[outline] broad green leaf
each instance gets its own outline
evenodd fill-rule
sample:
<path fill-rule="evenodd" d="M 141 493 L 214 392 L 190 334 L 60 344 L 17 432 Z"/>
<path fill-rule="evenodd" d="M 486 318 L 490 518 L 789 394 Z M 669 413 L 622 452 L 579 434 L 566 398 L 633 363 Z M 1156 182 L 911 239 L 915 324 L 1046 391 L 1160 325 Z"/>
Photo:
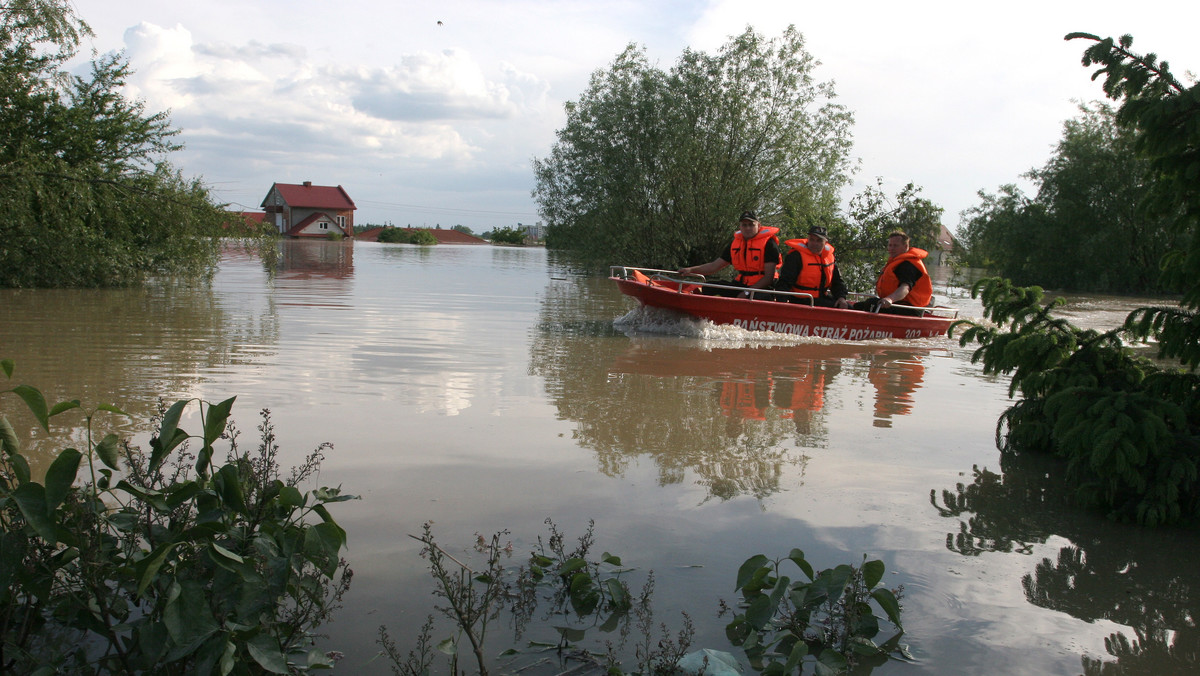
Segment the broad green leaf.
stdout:
<path fill-rule="evenodd" d="M 302 508 L 305 503 L 304 495 L 298 489 L 293 486 L 284 486 L 279 489 L 279 501 L 282 505 L 293 508 Z"/>
<path fill-rule="evenodd" d="M 759 570 L 769 563 L 769 559 L 764 555 L 760 554 L 747 559 L 740 567 L 737 574 L 737 580 L 735 590 L 743 589 L 747 583 L 754 579 Z"/>
<path fill-rule="evenodd" d="M 332 578 L 336 572 L 339 559 L 338 554 L 344 540 L 339 528 L 330 524 L 322 523 L 310 527 L 305 531 L 304 550 L 306 557 L 326 576 Z"/>
<path fill-rule="evenodd" d="M 63 450 L 48 468 L 45 481 L 45 491 L 46 509 L 48 514 L 56 510 L 65 498 L 75 481 L 82 456 L 76 449 L 68 448 Z"/>
<path fill-rule="evenodd" d="M 864 583 L 867 589 L 874 589 L 883 577 L 885 569 L 884 563 L 880 560 L 873 560 L 864 563 L 863 568 Z"/>
<path fill-rule="evenodd" d="M 803 551 L 797 548 L 793 548 L 788 555 L 788 559 L 792 561 L 803 571 L 810 581 L 815 580 L 814 571 L 811 565 L 805 558 Z"/>
<path fill-rule="evenodd" d="M 8 457 L 8 461 L 20 485 L 31 481 L 31 471 L 29 467 L 28 462 L 24 456 L 17 454 Z"/>
<path fill-rule="evenodd" d="M 40 537 L 52 544 L 57 543 L 57 534 L 56 523 L 48 514 L 45 490 L 43 486 L 34 482 L 26 482 L 13 491 L 12 496 L 26 521 Z"/>
<path fill-rule="evenodd" d="M 135 564 L 135 572 L 138 578 L 138 585 L 137 592 L 139 596 L 143 594 L 145 590 L 155 578 L 164 564 L 169 553 L 179 543 L 168 542 L 160 545 L 147 556 Z"/>
<path fill-rule="evenodd" d="M 606 563 L 617 566 L 621 566 L 621 561 L 620 557 L 613 555 L 608 552 L 604 552 L 601 557 L 601 562 Z"/>
<path fill-rule="evenodd" d="M 204 430 L 204 440 L 206 445 L 211 445 L 217 441 L 225 430 L 232 405 L 237 397 L 232 397 L 217 404 L 208 406 Z"/>
<path fill-rule="evenodd" d="M 119 439 L 116 434 L 110 433 L 103 438 L 95 447 L 96 453 L 104 465 L 114 470 L 119 470 Z"/>
<path fill-rule="evenodd" d="M 242 563 L 245 561 L 242 557 L 231 551 L 214 542 L 210 545 L 216 553 L 222 556 L 238 563 Z"/>
<path fill-rule="evenodd" d="M 170 406 L 165 414 L 156 439 L 156 443 L 152 443 L 153 448 L 149 468 L 151 472 L 157 470 L 169 452 L 187 437 L 186 433 L 179 435 L 178 425 L 184 409 L 190 401 L 181 399 Z"/>
<path fill-rule="evenodd" d="M 80 400 L 71 400 L 69 401 L 59 402 L 50 409 L 48 413 L 48 417 L 52 417 L 70 409 L 80 408 Z"/>
<path fill-rule="evenodd" d="M 603 581 L 612 601 L 614 607 L 623 610 L 631 608 L 631 602 L 624 586 L 618 579 L 610 578 Z"/>
<path fill-rule="evenodd" d="M 6 417 L 0 416 L 0 448 L 7 457 L 18 455 L 20 452 L 20 443 L 15 431 L 11 424 Z"/>
<path fill-rule="evenodd" d="M 809 651 L 807 643 L 802 640 L 796 640 L 790 652 L 783 671 L 788 674 L 794 673 L 800 673 L 795 671 L 799 667 L 804 657 L 808 655 Z"/>
<path fill-rule="evenodd" d="M 746 611 L 746 621 L 755 629 L 761 630 L 766 627 L 774 615 L 776 607 L 767 596 L 761 595 L 751 601 Z"/>
<path fill-rule="evenodd" d="M 233 463 L 220 468 L 215 479 L 216 488 L 223 501 L 241 514 L 246 514 L 247 511 L 238 468 Z"/>
<path fill-rule="evenodd" d="M 7 378 L 11 378 L 14 368 L 14 364 L 13 360 L 9 359 L 0 360 L 0 367 L 4 372 Z"/>
<path fill-rule="evenodd" d="M 46 402 L 41 392 L 35 388 L 25 385 L 20 385 L 10 390 L 24 400 L 27 406 L 45 431 L 49 432 L 48 421 L 49 414 Z"/>
<path fill-rule="evenodd" d="M 102 404 L 97 407 L 98 410 L 109 412 L 127 417 L 132 417 L 130 414 L 115 406 L 111 404 Z"/>
<path fill-rule="evenodd" d="M 892 591 L 886 588 L 880 588 L 872 591 L 870 595 L 876 601 L 886 614 L 890 622 L 898 628 L 903 628 L 900 619 L 901 610 L 898 601 Z"/>
<path fill-rule="evenodd" d="M 163 617 L 169 633 L 177 647 L 168 655 L 168 659 L 177 659 L 192 654 L 211 636 L 221 629 L 213 616 L 204 588 L 199 581 L 188 580 L 178 585 L 180 592 L 167 603 Z"/>
<path fill-rule="evenodd" d="M 586 566 L 586 561 L 580 558 L 572 558 L 565 562 L 556 572 L 559 576 L 567 576 L 574 572 L 583 568 Z"/>
<path fill-rule="evenodd" d="M 247 650 L 251 656 L 258 664 L 271 673 L 282 674 L 289 674 L 286 658 L 281 651 L 277 640 L 268 634 L 261 632 L 252 639 L 246 643 Z"/>

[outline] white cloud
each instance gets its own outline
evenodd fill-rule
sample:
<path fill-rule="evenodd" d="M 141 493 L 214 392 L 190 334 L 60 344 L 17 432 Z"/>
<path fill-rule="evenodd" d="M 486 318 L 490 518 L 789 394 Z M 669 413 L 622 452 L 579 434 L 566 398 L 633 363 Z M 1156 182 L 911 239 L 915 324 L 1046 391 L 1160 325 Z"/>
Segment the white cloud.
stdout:
<path fill-rule="evenodd" d="M 1191 3 L 1169 0 L 1149 14 L 1109 0 L 1078 7 L 1026 0 L 988 7 L 958 2 L 781 3 L 774 0 L 595 0 L 591 2 L 461 0 L 454 3 L 368 2 L 334 5 L 306 0 L 254 3 L 78 0 L 79 12 L 97 31 L 97 50 L 125 49 L 134 71 L 129 93 L 144 99 L 150 112 L 169 108 L 188 148 L 173 160 L 187 173 L 204 176 L 225 200 L 256 204 L 273 181 L 307 180 L 344 185 L 361 205 L 358 221 L 418 221 L 395 204 L 421 205 L 443 213 L 459 210 L 464 224 L 482 228 L 535 220 L 529 159 L 548 153 L 566 100 L 577 100 L 593 71 L 605 68 L 628 43 L 644 45 L 652 61 L 668 69 L 684 47 L 713 51 L 750 25 L 769 38 L 794 23 L 822 64 L 817 78 L 836 81 L 840 101 L 855 112 L 855 154 L 863 159 L 856 189 L 882 175 L 890 193 L 912 180 L 948 212 L 944 220 L 953 227 L 959 211 L 976 203 L 975 191 L 1018 181 L 1020 173 L 1045 162 L 1077 100 L 1099 99 L 1102 91 L 1080 64 L 1083 44 L 1061 40 L 1070 31 L 1136 35 L 1136 47 L 1168 57 L 1178 70 L 1200 68 L 1200 52 L 1190 30 Z"/>

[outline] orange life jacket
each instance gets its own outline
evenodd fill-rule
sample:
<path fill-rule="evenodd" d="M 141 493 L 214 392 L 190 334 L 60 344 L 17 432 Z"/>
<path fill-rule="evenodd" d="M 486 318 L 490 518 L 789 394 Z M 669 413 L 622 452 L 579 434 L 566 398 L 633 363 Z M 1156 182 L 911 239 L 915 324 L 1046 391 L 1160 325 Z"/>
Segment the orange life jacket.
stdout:
<path fill-rule="evenodd" d="M 903 302 L 916 307 L 926 307 L 932 299 L 932 285 L 930 277 L 922 261 L 928 254 L 926 250 L 911 247 L 908 251 L 890 259 L 884 268 L 877 282 L 876 289 L 876 295 L 881 298 L 885 297 L 894 291 L 901 285 L 894 272 L 894 268 L 902 262 L 908 261 L 914 264 L 922 274 L 920 278 L 906 296 L 896 302 Z"/>
<path fill-rule="evenodd" d="M 834 263 L 834 248 L 827 241 L 820 255 L 814 254 L 806 246 L 808 238 L 787 240 L 785 244 L 798 253 L 802 259 L 802 267 L 792 288 L 786 290 L 797 292 L 814 292 L 814 296 L 821 294 L 832 282 Z"/>
<path fill-rule="evenodd" d="M 764 266 L 769 261 L 764 260 L 765 247 L 768 240 L 774 239 L 778 247 L 777 234 L 780 230 L 774 227 L 760 226 L 758 233 L 748 241 L 743 237 L 740 231 L 735 232 L 730 250 L 732 263 L 738 274 L 737 280 L 748 286 L 752 286 L 764 277 Z M 774 262 L 776 266 L 775 275 L 778 276 L 778 268 L 780 261 L 777 256 Z"/>

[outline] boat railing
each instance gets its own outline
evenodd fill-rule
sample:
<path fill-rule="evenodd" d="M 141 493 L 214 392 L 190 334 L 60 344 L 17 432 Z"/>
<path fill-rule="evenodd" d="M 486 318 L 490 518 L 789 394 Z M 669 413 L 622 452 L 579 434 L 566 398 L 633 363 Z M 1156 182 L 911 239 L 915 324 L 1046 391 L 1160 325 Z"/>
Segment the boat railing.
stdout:
<path fill-rule="evenodd" d="M 664 288 L 674 287 L 675 291 L 683 293 L 685 288 L 691 291 L 697 288 L 712 288 L 727 291 L 732 287 L 726 285 L 707 282 L 704 275 L 694 273 L 682 274 L 677 271 L 670 270 L 613 265 L 610 269 L 610 278 L 629 280 L 635 279 L 633 270 L 657 283 Z M 779 300 L 790 297 L 809 305 L 814 305 L 814 298 L 811 294 L 803 292 L 789 292 L 766 289 L 757 289 L 749 288 L 744 290 L 745 298 L 752 300 Z M 923 308 L 911 308 L 911 316 L 944 319 L 956 319 L 958 314 L 958 309 L 941 306 L 932 306 Z M 863 300 L 873 297 L 867 294 L 849 293 L 849 297 Z M 877 304 L 871 311 L 878 312 Z"/>

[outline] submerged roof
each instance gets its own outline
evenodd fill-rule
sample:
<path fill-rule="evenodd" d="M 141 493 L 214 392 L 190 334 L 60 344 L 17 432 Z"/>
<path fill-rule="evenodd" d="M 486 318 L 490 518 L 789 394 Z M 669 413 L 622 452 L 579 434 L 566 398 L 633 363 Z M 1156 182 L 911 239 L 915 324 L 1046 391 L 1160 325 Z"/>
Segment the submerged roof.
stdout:
<path fill-rule="evenodd" d="M 271 191 L 277 191 L 288 205 L 293 208 L 332 209 L 337 210 L 355 210 L 356 206 L 353 201 L 341 186 L 321 186 L 313 185 L 310 181 L 302 184 L 295 184 L 275 183 Z M 266 207 L 270 195 L 270 191 L 261 206 Z"/>

